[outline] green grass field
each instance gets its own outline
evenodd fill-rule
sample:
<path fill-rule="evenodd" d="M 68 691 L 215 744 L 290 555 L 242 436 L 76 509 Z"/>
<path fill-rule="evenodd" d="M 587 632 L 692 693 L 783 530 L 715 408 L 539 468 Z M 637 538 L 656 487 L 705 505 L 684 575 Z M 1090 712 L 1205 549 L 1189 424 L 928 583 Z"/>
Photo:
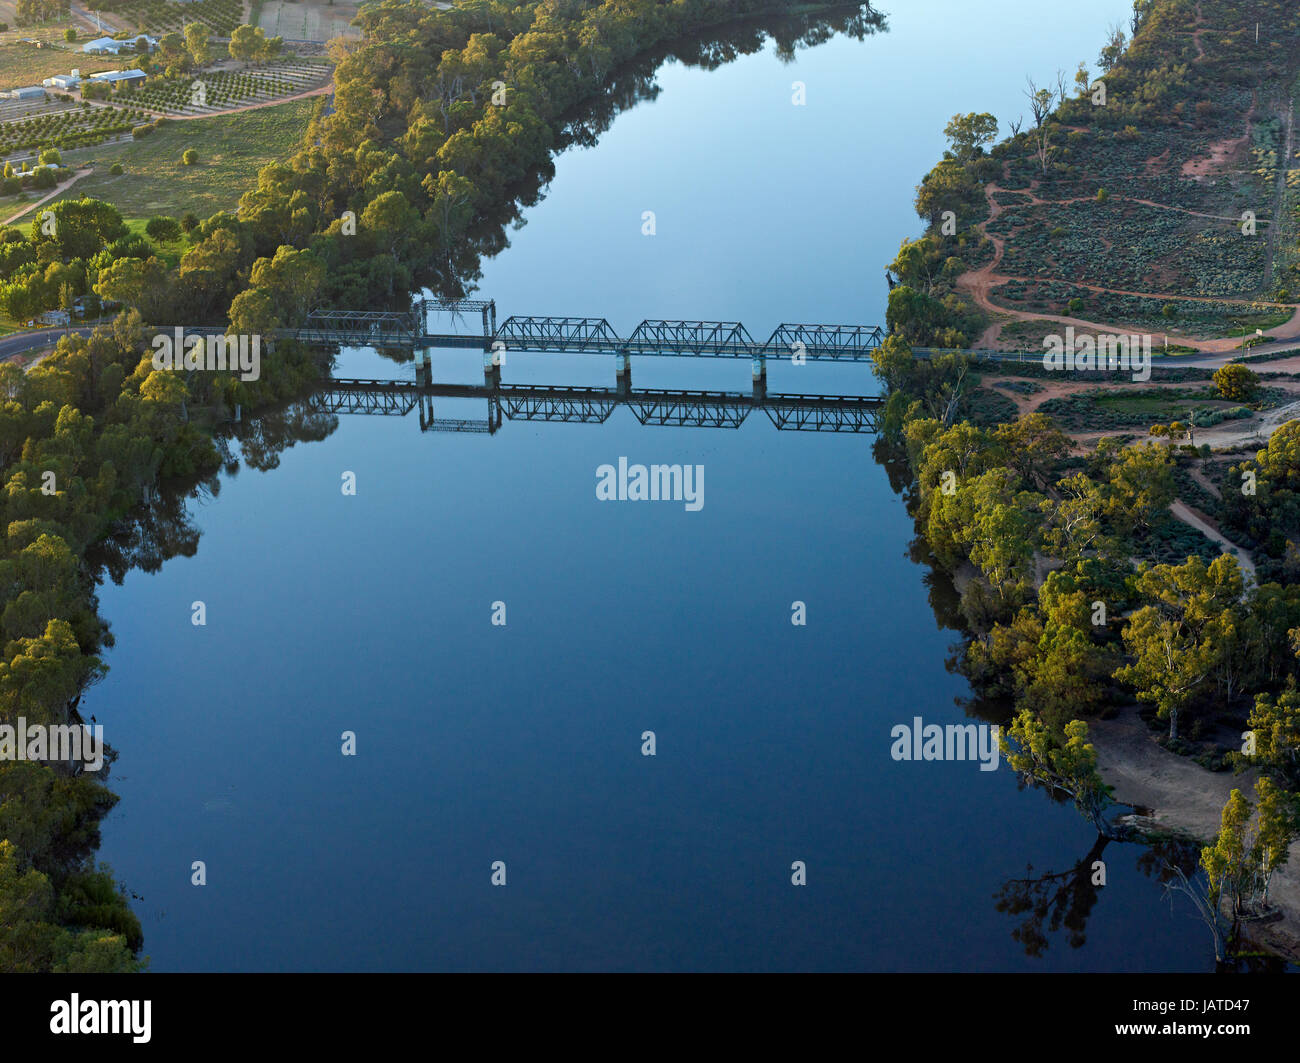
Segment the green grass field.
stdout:
<path fill-rule="evenodd" d="M 131 234 L 150 241 L 154 245 L 158 257 L 167 263 L 170 268 L 178 265 L 181 258 L 190 245 L 184 236 L 172 241 L 159 241 L 149 237 L 146 231 L 147 218 L 131 218 L 126 220 L 127 227 Z"/>
<path fill-rule="evenodd" d="M 169 122 L 139 141 L 64 152 L 64 164 L 77 169 L 91 164 L 95 170 L 58 198 L 97 198 L 113 203 L 127 219 L 145 219 L 157 215 L 179 216 L 191 211 L 202 220 L 222 210 L 234 210 L 242 193 L 255 185 L 258 171 L 269 162 L 288 159 L 301 142 L 315 99 L 306 99 L 237 114 L 201 119 Z M 181 163 L 182 153 L 191 147 L 198 153 L 199 163 L 188 167 Z M 125 171 L 116 177 L 109 172 L 113 164 L 120 163 Z"/>

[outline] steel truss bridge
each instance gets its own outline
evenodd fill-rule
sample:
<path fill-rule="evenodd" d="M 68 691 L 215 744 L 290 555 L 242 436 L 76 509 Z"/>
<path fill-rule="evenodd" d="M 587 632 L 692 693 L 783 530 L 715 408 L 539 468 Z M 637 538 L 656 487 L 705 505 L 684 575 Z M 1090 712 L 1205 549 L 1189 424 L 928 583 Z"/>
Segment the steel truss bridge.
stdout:
<path fill-rule="evenodd" d="M 851 396 L 728 392 L 655 389 L 572 387 L 545 385 L 503 385 L 491 378 L 482 385 L 421 383 L 395 380 L 333 379 L 309 399 L 310 408 L 323 413 L 404 416 L 418 407 L 421 431 L 494 434 L 507 421 L 529 421 L 603 424 L 619 406 L 627 406 L 642 425 L 739 428 L 753 411 L 761 410 L 779 431 L 874 433 L 883 399 Z M 487 412 L 483 420 L 436 418 L 433 400 L 440 398 L 486 400 Z"/>
<path fill-rule="evenodd" d="M 495 300 L 417 300 L 409 312 L 328 310 L 312 311 L 302 328 L 279 330 L 276 334 L 316 345 L 368 346 L 417 350 L 451 349 L 612 355 L 621 357 L 620 372 L 630 355 L 753 359 L 757 369 L 768 359 L 801 355 L 810 360 L 868 361 L 886 334 L 879 326 L 781 323 L 766 340 L 756 340 L 740 322 L 646 319 L 626 337 L 621 337 L 604 317 L 510 316 L 498 325 Z M 430 313 L 481 316 L 482 328 L 478 334 L 430 332 L 427 325 Z"/>

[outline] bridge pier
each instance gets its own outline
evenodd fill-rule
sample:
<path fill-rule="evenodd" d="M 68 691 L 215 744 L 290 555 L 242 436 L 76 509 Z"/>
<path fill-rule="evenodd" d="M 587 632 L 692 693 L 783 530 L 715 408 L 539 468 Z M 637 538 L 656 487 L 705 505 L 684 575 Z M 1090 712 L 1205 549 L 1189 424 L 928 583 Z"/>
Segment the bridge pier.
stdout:
<path fill-rule="evenodd" d="M 767 389 L 767 370 L 765 357 L 760 356 L 752 358 L 752 370 L 753 398 L 760 401 L 766 397 Z"/>
<path fill-rule="evenodd" d="M 490 388 L 498 388 L 501 383 L 501 367 L 497 352 L 489 348 L 485 349 L 483 358 L 484 386 Z"/>
<path fill-rule="evenodd" d="M 619 395 L 627 395 L 631 389 L 631 371 L 630 352 L 623 351 L 616 354 L 616 388 Z"/>
<path fill-rule="evenodd" d="M 415 364 L 415 380 L 417 388 L 428 388 L 432 382 L 431 378 L 432 352 L 417 348 L 414 352 Z"/>

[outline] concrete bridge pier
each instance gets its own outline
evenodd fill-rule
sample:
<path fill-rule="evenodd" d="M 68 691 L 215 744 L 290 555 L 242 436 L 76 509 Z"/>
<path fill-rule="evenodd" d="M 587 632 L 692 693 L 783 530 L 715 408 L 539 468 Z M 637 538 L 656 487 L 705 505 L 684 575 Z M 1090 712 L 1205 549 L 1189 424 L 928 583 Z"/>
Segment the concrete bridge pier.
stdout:
<path fill-rule="evenodd" d="M 752 358 L 752 369 L 753 399 L 760 400 L 765 399 L 767 392 L 767 370 L 765 356 Z"/>
<path fill-rule="evenodd" d="M 498 388 L 501 383 L 501 371 L 500 358 L 496 351 L 489 349 L 485 349 L 483 358 L 484 386 L 490 388 Z"/>
<path fill-rule="evenodd" d="M 631 370 L 630 353 L 625 351 L 616 354 L 616 387 L 619 395 L 627 395 L 631 389 Z"/>
<path fill-rule="evenodd" d="M 417 388 L 425 388 L 430 386 L 432 382 L 431 377 L 432 352 L 417 348 L 414 352 L 415 364 L 415 380 Z"/>

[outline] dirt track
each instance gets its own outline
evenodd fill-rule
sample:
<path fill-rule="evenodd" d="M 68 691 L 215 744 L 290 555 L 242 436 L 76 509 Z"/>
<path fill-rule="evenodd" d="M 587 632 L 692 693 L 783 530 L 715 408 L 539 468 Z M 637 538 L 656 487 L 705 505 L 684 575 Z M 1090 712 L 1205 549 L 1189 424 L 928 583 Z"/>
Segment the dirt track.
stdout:
<path fill-rule="evenodd" d="M 977 306 L 995 318 L 973 345 L 982 348 L 995 348 L 1007 320 L 1052 322 L 1089 332 L 1118 333 L 1132 331 L 1114 322 L 1096 322 L 1070 316 L 1019 310 L 999 305 L 992 300 L 992 291 L 1007 281 L 1036 282 L 1045 278 L 1019 276 L 998 272 L 1007 248 L 1005 238 L 988 232 L 988 226 L 1007 209 L 997 202 L 997 194 L 1006 191 L 993 181 L 984 188 L 990 216 L 976 228 L 994 244 L 994 255 L 990 262 L 959 277 L 956 284 L 970 293 Z M 1198 177 L 1216 171 L 1249 140 L 1249 128 L 1258 106 L 1254 99 L 1246 117 L 1246 136 L 1212 146 L 1211 155 L 1207 160 L 1191 160 L 1182 167 L 1184 175 Z M 1289 321 L 1263 332 L 1273 342 L 1300 341 L 1300 304 L 1281 304 L 1241 298 L 1214 298 L 1210 301 L 1232 305 L 1288 307 L 1293 311 Z M 1228 361 L 1240 348 L 1237 336 L 1205 340 L 1182 338 L 1178 342 L 1203 354 L 1223 355 L 1222 361 Z M 1112 288 L 1071 280 L 1072 284 L 1102 294 L 1111 294 L 1172 301 L 1205 301 L 1207 297 Z M 1154 209 L 1168 210 L 1210 220 L 1235 222 L 1239 219 L 1189 210 L 1139 198 L 1115 196 L 1115 201 L 1136 203 Z M 1037 194 L 1038 182 L 1034 180 L 1028 191 L 1010 190 L 1027 198 L 1027 206 L 1066 205 L 1090 201 L 1088 196 L 1046 201 Z M 1285 168 L 1280 173 L 1272 217 L 1279 218 L 1285 202 Z M 1287 121 L 1286 158 L 1290 159 L 1294 143 L 1293 122 Z M 1202 162 L 1206 165 L 1194 173 L 1187 169 Z M 1270 262 L 1274 243 L 1271 231 L 1269 241 Z"/>
<path fill-rule="evenodd" d="M 1005 210 L 994 198 L 1002 189 L 994 182 L 984 188 L 991 216 L 977 227 L 994 245 L 995 253 L 989 263 L 958 278 L 958 285 L 970 292 L 976 304 L 987 313 L 1002 319 L 991 324 L 975 343 L 975 347 L 990 348 L 995 346 L 1006 319 L 1028 321 L 1051 321 L 1085 331 L 1107 333 L 1128 331 L 1123 327 L 1112 322 L 1101 323 L 1066 315 L 1045 314 L 1009 308 L 993 303 L 991 291 L 1007 281 L 1035 281 L 1043 278 L 1029 278 L 997 272 L 1005 253 L 1005 238 L 987 232 L 987 226 Z M 1180 343 L 1202 353 L 1232 356 L 1237 353 L 1240 340 L 1234 336 L 1210 340 L 1180 339 Z M 1098 286 L 1075 280 L 1070 283 L 1099 293 L 1125 295 L 1172 301 L 1203 301 L 1205 297 L 1165 293 L 1142 292 Z M 1291 319 L 1279 326 L 1265 331 L 1265 335 L 1282 342 L 1300 340 L 1300 305 L 1294 305 Z M 1225 298 L 1212 301 L 1245 306 L 1271 305 L 1278 306 L 1293 304 L 1272 304 L 1255 300 Z M 1209 219 L 1218 216 L 1166 207 Z M 1163 206 L 1148 200 L 1132 200 L 1153 207 Z M 1054 202 L 1031 196 L 1033 203 L 1040 204 Z M 1071 203 L 1083 200 L 1073 199 L 1058 202 Z"/>

